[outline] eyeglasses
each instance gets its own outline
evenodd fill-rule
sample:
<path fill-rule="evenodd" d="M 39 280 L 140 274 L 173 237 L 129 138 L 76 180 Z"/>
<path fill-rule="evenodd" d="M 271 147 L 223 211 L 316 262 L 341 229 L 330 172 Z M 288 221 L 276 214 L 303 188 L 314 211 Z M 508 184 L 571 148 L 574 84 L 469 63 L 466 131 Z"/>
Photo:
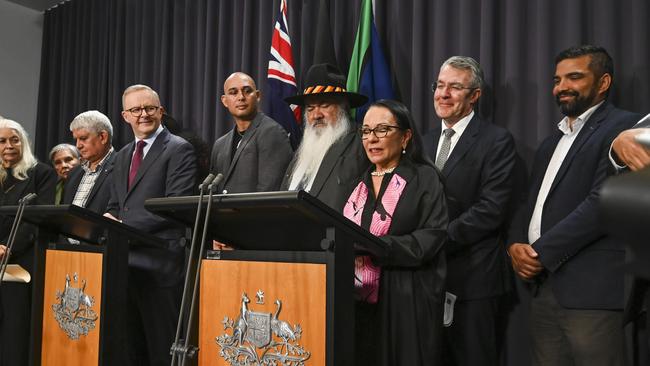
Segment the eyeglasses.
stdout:
<path fill-rule="evenodd" d="M 463 90 L 474 90 L 479 88 L 477 87 L 466 87 L 459 83 L 452 83 L 448 84 L 437 82 L 435 82 L 431 84 L 432 92 L 434 92 L 438 90 L 442 91 L 448 88 L 453 92 L 457 93 L 462 91 Z"/>
<path fill-rule="evenodd" d="M 143 110 L 144 110 L 146 114 L 150 116 L 154 114 L 160 107 L 161 106 L 145 106 L 143 107 L 135 107 L 125 110 L 129 112 L 130 112 L 132 116 L 136 117 L 140 116 Z"/>
<path fill-rule="evenodd" d="M 364 140 L 369 138 L 372 132 L 377 138 L 382 138 L 386 137 L 389 132 L 393 129 L 397 129 L 402 130 L 402 128 L 398 126 L 386 125 L 379 125 L 372 129 L 365 127 L 359 128 L 359 132 Z"/>

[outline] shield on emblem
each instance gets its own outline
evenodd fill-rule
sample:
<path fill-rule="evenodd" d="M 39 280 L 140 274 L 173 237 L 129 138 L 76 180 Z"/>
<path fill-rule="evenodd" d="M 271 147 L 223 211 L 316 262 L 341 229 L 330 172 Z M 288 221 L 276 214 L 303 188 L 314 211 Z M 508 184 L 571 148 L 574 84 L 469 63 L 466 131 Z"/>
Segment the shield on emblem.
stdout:
<path fill-rule="evenodd" d="M 270 343 L 271 339 L 271 329 L 270 327 L 271 313 L 249 312 L 247 314 L 247 327 L 245 339 L 258 348 L 264 347 Z"/>
<path fill-rule="evenodd" d="M 79 309 L 80 303 L 80 298 L 81 290 L 78 288 L 68 287 L 65 291 L 63 298 L 66 309 L 70 310 L 71 312 L 75 312 Z"/>

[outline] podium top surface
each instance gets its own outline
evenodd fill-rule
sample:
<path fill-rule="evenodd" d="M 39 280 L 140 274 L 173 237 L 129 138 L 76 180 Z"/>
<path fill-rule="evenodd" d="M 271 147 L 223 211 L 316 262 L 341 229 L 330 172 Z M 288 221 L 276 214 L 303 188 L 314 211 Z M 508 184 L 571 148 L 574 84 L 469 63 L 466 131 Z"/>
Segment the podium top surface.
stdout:
<path fill-rule="evenodd" d="M 34 205 L 25 207 L 22 220 L 52 232 L 87 242 L 96 244 L 104 242 L 106 233 L 114 233 L 126 236 L 132 241 L 141 244 L 153 246 L 160 246 L 160 239 L 150 234 L 145 233 L 130 226 L 108 218 L 87 209 L 74 205 Z M 5 206 L 0 208 L 0 215 L 15 216 L 18 206 Z"/>
<path fill-rule="evenodd" d="M 343 216 L 304 191 L 283 191 L 218 195 L 212 196 L 211 218 L 207 228 L 212 238 L 241 249 L 268 250 L 291 250 L 322 251 L 321 242 L 326 236 L 327 228 L 334 228 L 337 235 L 341 235 L 354 242 L 357 249 L 376 254 L 383 252 L 386 244 L 372 234 L 356 225 Z M 144 205 L 148 210 L 191 227 L 195 219 L 199 196 L 187 196 L 183 197 L 157 198 L 147 200 Z M 202 211 L 206 209 L 209 197 L 204 195 L 202 203 Z M 204 218 L 202 214 L 201 224 Z"/>

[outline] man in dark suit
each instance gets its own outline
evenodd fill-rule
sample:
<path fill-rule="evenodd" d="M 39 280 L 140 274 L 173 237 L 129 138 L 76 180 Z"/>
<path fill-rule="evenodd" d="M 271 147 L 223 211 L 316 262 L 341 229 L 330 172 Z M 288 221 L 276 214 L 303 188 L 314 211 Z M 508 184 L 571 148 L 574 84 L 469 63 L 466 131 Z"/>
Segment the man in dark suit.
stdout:
<path fill-rule="evenodd" d="M 337 67 L 330 64 L 315 64 L 308 70 L 303 94 L 286 98 L 285 102 L 302 106 L 305 114 L 305 129 L 301 143 L 288 168 L 282 184 L 282 189 L 295 190 L 305 190 L 338 212 L 342 212 L 345 202 L 361 175 L 368 168 L 369 163 L 356 128 L 349 115 L 349 109 L 361 106 L 367 102 L 367 97 L 360 94 L 346 91 L 346 80 Z"/>
<path fill-rule="evenodd" d="M 131 365 L 167 365 L 171 364 L 170 347 L 175 337 L 176 323 L 179 315 L 183 281 L 184 250 L 183 229 L 145 209 L 144 202 L 147 198 L 191 195 L 194 191 L 196 162 L 192 146 L 185 140 L 172 134 L 161 126 L 161 119 L 164 111 L 157 93 L 148 86 L 134 85 L 127 88 L 123 95 L 123 119 L 131 125 L 136 140 L 127 145 L 116 154 L 112 173 L 111 196 L 106 215 L 147 233 L 155 235 L 161 239 L 161 246 L 156 248 L 137 246 L 131 246 L 129 253 L 129 274 L 127 299 L 130 311 L 126 314 L 129 326 L 127 336 L 129 346 L 127 350 Z"/>
<path fill-rule="evenodd" d="M 622 324 L 623 294 L 623 265 L 625 253 L 622 243 L 606 235 L 599 226 L 597 207 L 600 187 L 606 177 L 609 163 L 608 152 L 613 137 L 639 119 L 638 115 L 615 108 L 606 100 L 613 78 L 613 61 L 604 48 L 592 46 L 579 46 L 562 51 L 556 58 L 553 93 L 564 116 L 558 125 L 558 131 L 542 142 L 536 153 L 531 173 L 529 197 L 513 221 L 508 250 L 515 272 L 524 280 L 533 282 L 535 290 L 530 309 L 533 365 L 623 365 L 624 361 Z"/>
<path fill-rule="evenodd" d="M 473 110 L 481 95 L 483 82 L 483 73 L 478 63 L 470 57 L 454 56 L 443 63 L 433 89 L 434 108 L 441 122 L 424 137 L 425 149 L 443 175 L 449 212 L 448 241 L 446 249 L 448 267 L 447 284 L 448 299 L 455 296 L 452 323 L 446 325 L 444 336 L 444 360 L 446 365 L 497 365 L 500 334 L 498 320 L 501 298 L 508 290 L 508 274 L 505 250 L 504 225 L 508 217 L 508 209 L 512 195 L 516 154 L 513 138 L 508 131 L 483 120 L 475 114 Z"/>
<path fill-rule="evenodd" d="M 113 134 L 112 126 L 108 117 L 96 110 L 91 110 L 80 114 L 74 118 L 70 125 L 70 129 L 76 141 L 76 145 L 82 159 L 82 164 L 71 171 L 64 187 L 64 195 L 61 203 L 80 206 L 101 214 L 105 212 L 110 198 L 110 177 L 113 166 L 114 150 L 111 143 Z"/>
<path fill-rule="evenodd" d="M 224 93 L 221 97 L 221 101 L 233 117 L 235 124 L 234 128 L 223 136 L 216 140 L 212 149 L 211 162 L 211 172 L 215 174 L 222 173 L 224 178 L 217 189 L 223 193 L 230 193 L 275 191 L 279 189 L 286 169 L 292 156 L 292 151 L 287 132 L 279 124 L 269 117 L 258 111 L 258 104 L 260 100 L 260 94 L 253 79 L 245 73 L 237 72 L 229 76 L 224 83 Z"/>

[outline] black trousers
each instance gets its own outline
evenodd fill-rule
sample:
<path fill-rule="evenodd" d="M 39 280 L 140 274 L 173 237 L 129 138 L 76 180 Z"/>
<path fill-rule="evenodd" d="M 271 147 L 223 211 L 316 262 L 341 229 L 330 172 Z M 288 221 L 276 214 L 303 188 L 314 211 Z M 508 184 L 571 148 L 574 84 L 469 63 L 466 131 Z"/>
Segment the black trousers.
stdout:
<path fill-rule="evenodd" d="M 503 327 L 499 319 L 501 296 L 489 298 L 456 302 L 454 308 L 454 318 L 451 326 L 444 328 L 443 333 L 444 346 L 443 353 L 443 364 L 447 366 L 494 366 L 498 365 L 499 350 L 503 336 L 502 331 Z"/>
<path fill-rule="evenodd" d="M 130 270 L 129 277 L 128 294 L 127 298 L 128 308 L 127 319 L 128 323 L 127 330 L 128 352 L 129 365 L 169 366 L 171 362 L 170 349 L 175 337 L 177 323 L 180 310 L 180 305 L 182 294 L 182 282 L 173 286 L 161 287 L 132 275 L 134 271 Z"/>

